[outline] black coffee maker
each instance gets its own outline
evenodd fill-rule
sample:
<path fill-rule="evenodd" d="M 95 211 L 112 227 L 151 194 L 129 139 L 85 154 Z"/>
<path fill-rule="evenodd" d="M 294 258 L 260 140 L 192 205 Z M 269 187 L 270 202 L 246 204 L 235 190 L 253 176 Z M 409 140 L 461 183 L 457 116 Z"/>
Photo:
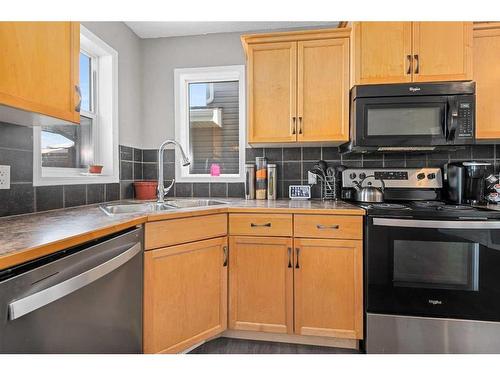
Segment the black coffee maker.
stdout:
<path fill-rule="evenodd" d="M 486 162 L 466 161 L 464 162 L 457 162 L 449 163 L 445 166 L 446 186 L 446 192 L 447 200 L 457 204 L 482 204 L 486 202 L 485 195 L 486 179 L 492 172 L 492 164 Z"/>

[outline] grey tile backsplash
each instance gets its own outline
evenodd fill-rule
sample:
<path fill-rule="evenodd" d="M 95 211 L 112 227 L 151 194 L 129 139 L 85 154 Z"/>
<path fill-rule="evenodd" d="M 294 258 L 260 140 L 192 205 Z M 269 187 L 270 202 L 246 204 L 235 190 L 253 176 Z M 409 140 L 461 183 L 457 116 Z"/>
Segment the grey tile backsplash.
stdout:
<path fill-rule="evenodd" d="M 33 136 L 31 128 L 15 125 L 0 123 L 0 165 L 11 165 L 11 190 L 0 190 L 0 216 L 5 216 L 35 212 L 122 199 L 130 199 L 134 197 L 133 180 L 157 180 L 157 151 L 153 149 L 141 149 L 120 145 L 120 183 L 34 187 L 32 184 Z M 246 148 L 246 162 L 254 162 L 256 156 L 266 156 L 269 162 L 277 163 L 279 180 L 278 187 L 278 198 L 288 197 L 288 186 L 294 184 L 305 184 L 307 180 L 307 172 L 317 160 L 323 159 L 333 166 L 342 164 L 351 167 L 441 167 L 449 161 L 474 159 L 493 162 L 496 174 L 500 169 L 500 146 L 492 145 L 476 145 L 454 151 L 426 153 L 356 154 L 340 155 L 336 147 Z M 224 183 L 214 182 L 212 183 L 177 183 L 168 196 L 187 197 L 210 197 L 219 198 L 244 196 L 244 183 Z M 175 176 L 175 154 L 173 150 L 165 150 L 164 159 L 164 176 L 166 187 Z M 319 187 L 313 187 L 313 197 L 319 197 Z"/>

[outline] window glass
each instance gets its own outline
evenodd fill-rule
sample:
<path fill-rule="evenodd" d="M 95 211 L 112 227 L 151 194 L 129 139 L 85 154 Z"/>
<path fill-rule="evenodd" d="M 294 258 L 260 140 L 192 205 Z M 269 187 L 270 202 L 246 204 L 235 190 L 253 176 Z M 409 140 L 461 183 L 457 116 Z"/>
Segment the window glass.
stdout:
<path fill-rule="evenodd" d="M 239 170 L 239 81 L 227 81 L 221 82 L 189 83 L 189 144 L 191 160 L 190 174 L 238 174 Z"/>
<path fill-rule="evenodd" d="M 91 58 L 85 54 L 81 52 L 80 55 L 80 74 L 79 81 L 81 93 L 82 100 L 81 105 L 81 110 L 90 112 L 94 109 L 91 107 L 92 103 L 91 99 L 92 95 L 91 90 L 92 90 L 91 83 Z"/>
<path fill-rule="evenodd" d="M 41 139 L 42 167 L 75 168 L 84 168 L 93 163 L 93 148 L 92 119 L 82 116 L 80 125 L 54 125 L 41 127 Z"/>

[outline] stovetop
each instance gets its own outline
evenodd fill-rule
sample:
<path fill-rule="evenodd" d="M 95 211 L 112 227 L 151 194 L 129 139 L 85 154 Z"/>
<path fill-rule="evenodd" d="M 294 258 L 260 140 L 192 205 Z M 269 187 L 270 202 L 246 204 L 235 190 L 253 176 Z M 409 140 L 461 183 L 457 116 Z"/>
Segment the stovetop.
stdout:
<path fill-rule="evenodd" d="M 394 202 L 374 203 L 358 203 L 360 207 L 364 208 L 367 212 L 369 216 L 398 217 L 411 217 L 433 219 L 437 218 L 461 220 L 468 219 L 474 220 L 487 219 L 500 219 L 500 211 L 489 210 L 486 206 L 482 207 L 467 205 L 460 205 L 452 204 L 442 201 L 398 201 Z"/>

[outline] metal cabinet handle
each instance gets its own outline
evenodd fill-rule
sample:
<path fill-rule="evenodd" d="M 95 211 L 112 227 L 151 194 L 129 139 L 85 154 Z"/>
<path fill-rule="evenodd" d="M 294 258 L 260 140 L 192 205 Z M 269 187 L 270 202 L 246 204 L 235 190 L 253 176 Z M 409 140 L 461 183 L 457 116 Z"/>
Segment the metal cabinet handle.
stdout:
<path fill-rule="evenodd" d="M 273 225 L 270 222 L 268 223 L 260 224 L 252 223 L 250 224 L 252 228 L 253 227 L 270 227 Z"/>
<path fill-rule="evenodd" d="M 299 121 L 299 134 L 303 134 L 302 125 L 302 116 L 300 116 L 298 117 Z"/>
<path fill-rule="evenodd" d="M 228 248 L 227 246 L 223 246 L 223 252 L 224 258 L 223 263 L 223 267 L 226 267 L 228 263 Z"/>
<path fill-rule="evenodd" d="M 292 135 L 295 135 L 296 133 L 296 117 L 294 116 L 292 116 Z"/>
<path fill-rule="evenodd" d="M 320 224 L 318 224 L 316 225 L 317 229 L 321 230 L 330 229 L 335 230 L 340 228 L 340 225 L 332 225 L 328 226 Z"/>
<path fill-rule="evenodd" d="M 416 62 L 415 72 L 413 73 L 418 74 L 419 74 L 419 56 L 420 55 L 416 54 L 415 53 L 414 58 Z"/>
<path fill-rule="evenodd" d="M 292 256 L 291 252 L 292 254 L 292 249 L 290 246 L 288 249 L 288 268 L 293 268 L 292 263 L 291 254 Z"/>
<path fill-rule="evenodd" d="M 300 249 L 298 248 L 296 248 L 296 261 L 295 268 L 298 269 L 300 268 L 299 261 Z"/>
<path fill-rule="evenodd" d="M 75 105 L 75 110 L 76 112 L 80 112 L 81 108 L 82 98 L 80 87 L 77 85 L 75 85 L 75 90 L 78 95 L 79 99 L 79 100 L 76 106 Z"/>
<path fill-rule="evenodd" d="M 88 285 L 110 273 L 126 263 L 142 251 L 141 243 L 137 243 L 128 250 L 109 260 L 91 269 L 60 283 L 15 301 L 8 305 L 9 320 L 14 320 L 47 305 L 68 295 Z"/>
<path fill-rule="evenodd" d="M 406 72 L 407 75 L 411 74 L 412 66 L 412 56 L 410 55 L 405 56 L 407 57 L 408 63 L 408 68 Z"/>

